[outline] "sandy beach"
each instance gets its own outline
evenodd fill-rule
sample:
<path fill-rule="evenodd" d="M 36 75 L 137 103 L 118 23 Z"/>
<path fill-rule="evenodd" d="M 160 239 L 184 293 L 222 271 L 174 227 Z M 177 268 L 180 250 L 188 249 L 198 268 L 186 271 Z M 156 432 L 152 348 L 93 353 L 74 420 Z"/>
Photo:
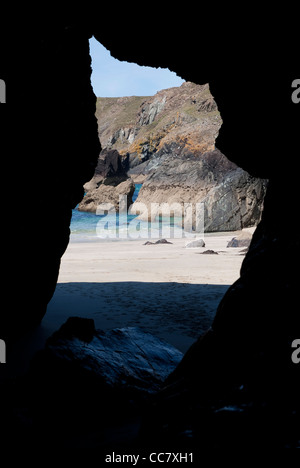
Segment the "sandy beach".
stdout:
<path fill-rule="evenodd" d="M 56 291 L 43 321 L 43 327 L 49 332 L 53 327 L 57 328 L 70 316 L 82 316 L 94 319 L 96 327 L 104 330 L 117 327 L 137 326 L 166 340 L 184 353 L 198 336 L 210 326 L 219 302 L 229 286 L 238 278 L 240 267 L 244 257 L 243 248 L 227 248 L 227 244 L 238 232 L 205 234 L 205 247 L 195 248 L 186 248 L 187 239 L 170 239 L 171 244 L 145 245 L 145 239 L 108 242 L 71 242 L 63 257 Z M 208 249 L 216 251 L 218 255 L 201 254 Z"/>
<path fill-rule="evenodd" d="M 145 245 L 146 239 L 132 240 L 77 242 L 72 239 L 61 261 L 61 267 L 56 290 L 40 326 L 23 337 L 13 350 L 7 349 L 8 360 L 14 373 L 24 372 L 28 366 L 31 358 L 37 350 L 42 349 L 47 338 L 63 324 L 71 316 L 85 317 L 94 319 L 96 328 L 104 330 L 121 327 L 136 326 L 165 340 L 183 352 L 211 325 L 219 303 L 229 286 L 238 278 L 241 265 L 245 255 L 244 248 L 227 248 L 227 243 L 240 232 L 228 232 L 204 235 L 205 247 L 195 248 L 184 248 L 188 240 L 183 238 L 171 239 L 169 244 Z M 216 251 L 218 255 L 201 254 L 208 249 Z"/>

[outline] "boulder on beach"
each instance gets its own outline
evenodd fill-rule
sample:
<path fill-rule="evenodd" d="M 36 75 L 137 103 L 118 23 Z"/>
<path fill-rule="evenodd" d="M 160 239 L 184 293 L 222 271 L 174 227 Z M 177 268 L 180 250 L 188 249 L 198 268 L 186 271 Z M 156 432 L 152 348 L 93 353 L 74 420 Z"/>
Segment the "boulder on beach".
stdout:
<path fill-rule="evenodd" d="M 159 390 L 170 373 L 176 368 L 183 356 L 181 352 L 169 344 L 139 328 L 131 327 L 111 329 L 107 331 L 97 330 L 92 319 L 71 316 L 47 341 L 44 349 L 38 351 L 32 359 L 26 382 L 30 382 L 32 406 L 29 413 L 40 433 L 51 430 L 58 441 L 73 437 L 77 439 L 78 435 L 105 432 L 105 428 L 118 427 L 130 416 L 130 438 L 138 430 L 141 407 Z M 106 443 L 102 438 L 100 443 Z"/>
<path fill-rule="evenodd" d="M 52 366 L 65 369 L 66 375 L 87 376 L 86 386 L 90 379 L 104 391 L 125 392 L 133 392 L 133 394 L 150 394 L 157 391 L 168 376 L 172 372 L 182 359 L 182 353 L 171 345 L 137 327 L 116 328 L 107 331 L 95 330 L 94 320 L 78 317 L 70 317 L 47 341 L 45 349 L 39 357 L 39 364 L 44 366 L 44 371 L 48 365 L 52 368 L 50 374 L 56 373 Z"/>
<path fill-rule="evenodd" d="M 173 243 L 165 239 L 160 239 L 155 242 L 147 241 L 142 245 L 150 245 L 165 244 L 171 244 Z"/>
<path fill-rule="evenodd" d="M 232 247 L 249 247 L 251 242 L 252 237 L 252 233 L 251 230 L 243 230 L 240 234 L 230 240 L 227 245 L 227 248 Z"/>
<path fill-rule="evenodd" d="M 186 243 L 185 248 L 194 248 L 205 247 L 205 243 L 203 239 L 201 238 L 197 239 L 195 239 Z"/>

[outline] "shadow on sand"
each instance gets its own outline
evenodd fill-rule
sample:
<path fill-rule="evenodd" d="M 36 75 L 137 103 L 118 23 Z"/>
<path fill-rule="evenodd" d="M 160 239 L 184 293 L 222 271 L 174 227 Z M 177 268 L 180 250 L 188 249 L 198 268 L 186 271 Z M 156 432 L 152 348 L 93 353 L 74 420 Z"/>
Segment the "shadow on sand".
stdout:
<path fill-rule="evenodd" d="M 169 282 L 164 283 L 128 282 L 109 282 L 105 283 L 73 282 L 70 283 L 58 283 L 53 297 L 48 306 L 47 312 L 40 326 L 28 333 L 18 342 L 14 348 L 7 351 L 7 364 L 5 369 L 8 374 L 17 375 L 26 371 L 31 360 L 36 351 L 43 348 L 48 337 L 52 335 L 70 316 L 76 316 L 94 319 L 96 329 L 108 330 L 108 329 L 132 326 L 138 327 L 166 341 L 184 353 L 202 333 L 210 327 L 214 318 L 218 304 L 230 285 L 196 284 Z"/>
<path fill-rule="evenodd" d="M 169 342 L 182 351 L 185 352 L 192 343 L 212 324 L 218 304 L 230 285 L 174 283 L 117 282 L 107 283 L 73 283 L 59 283 L 53 298 L 49 305 L 43 324 L 46 328 L 58 328 L 70 316 L 78 316 L 94 318 L 96 328 L 105 329 L 130 326 L 137 326 Z"/>

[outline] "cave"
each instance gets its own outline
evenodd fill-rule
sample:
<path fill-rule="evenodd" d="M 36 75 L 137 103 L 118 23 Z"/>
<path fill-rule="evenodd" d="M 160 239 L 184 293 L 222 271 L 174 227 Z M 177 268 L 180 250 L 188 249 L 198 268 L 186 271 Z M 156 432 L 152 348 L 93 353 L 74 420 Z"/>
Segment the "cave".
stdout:
<path fill-rule="evenodd" d="M 168 379 L 166 393 L 160 395 L 154 409 L 147 414 L 141 438 L 156 443 L 158 433 L 163 444 L 175 437 L 176 429 L 188 427 L 193 414 L 199 417 L 194 444 L 214 447 L 238 444 L 249 447 L 297 446 L 299 442 L 299 366 L 291 360 L 293 340 L 300 338 L 300 316 L 297 307 L 299 240 L 294 230 L 298 212 L 296 156 L 299 145 L 299 106 L 292 101 L 292 82 L 299 77 L 299 65 L 296 61 L 297 27 L 287 13 L 273 9 L 271 17 L 255 8 L 233 13 L 229 6 L 217 10 L 204 3 L 197 13 L 183 8 L 161 9 L 137 17 L 125 6 L 74 6 L 70 9 L 31 9 L 26 5 L 15 15 L 5 13 L 6 25 L 1 30 L 1 60 L 0 77 L 6 88 L 6 99 L 0 106 L 1 128 L 1 151 L 3 166 L 4 236 L 4 278 L 0 326 L 0 338 L 6 342 L 6 364 L 0 364 L 4 380 L 11 353 L 25 332 L 30 332 L 43 318 L 55 289 L 61 258 L 68 244 L 71 211 L 83 197 L 83 185 L 92 177 L 100 150 L 95 113 L 95 97 L 90 83 L 91 65 L 88 40 L 93 36 L 117 58 L 146 66 L 170 68 L 185 80 L 198 84 L 208 83 L 224 121 L 216 145 L 231 160 L 254 176 L 269 179 L 262 218 L 242 266 L 239 280 L 231 286 L 219 305 L 212 328 L 191 347 L 176 370 Z M 5 403 L 10 395 L 2 381 L 2 410 L 7 422 L 4 437 L 24 442 L 22 431 L 9 419 L 15 402 Z M 230 401 L 233 407 L 240 399 L 250 410 L 242 417 L 219 413 L 212 415 L 207 409 L 216 400 Z M 278 28 L 285 23 L 289 25 L 284 37 L 278 34 Z M 20 405 L 30 391 L 25 385 Z M 176 420 L 172 411 L 176 407 L 181 409 Z M 166 435 L 162 429 L 168 421 L 169 431 Z M 247 387 L 245 394 L 237 390 Z"/>

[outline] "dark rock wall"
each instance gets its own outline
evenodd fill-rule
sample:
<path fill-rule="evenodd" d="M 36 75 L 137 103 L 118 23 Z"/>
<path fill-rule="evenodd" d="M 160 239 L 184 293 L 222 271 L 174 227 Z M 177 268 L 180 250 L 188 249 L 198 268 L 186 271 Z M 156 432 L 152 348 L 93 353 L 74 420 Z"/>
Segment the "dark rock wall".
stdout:
<path fill-rule="evenodd" d="M 5 186 L 3 193 L 7 199 L 4 217 L 4 241 L 12 242 L 5 254 L 7 283 L 4 289 L 8 301 L 6 307 L 1 309 L 0 328 L 2 336 L 8 334 L 13 337 L 25 328 L 39 322 L 54 291 L 60 264 L 60 259 L 68 244 L 71 210 L 83 197 L 83 186 L 93 175 L 100 151 L 95 114 L 95 98 L 90 82 L 91 71 L 88 41 L 90 34 L 83 25 L 74 24 L 70 18 L 63 18 L 57 11 L 55 17 L 41 12 L 32 18 L 28 10 L 14 17 L 14 29 L 6 31 L 6 66 L 1 74 L 7 85 L 7 102 L 1 110 L 4 124 L 1 128 L 1 156 L 7 168 L 2 175 Z M 7 139 L 3 145 L 3 135 Z"/>

